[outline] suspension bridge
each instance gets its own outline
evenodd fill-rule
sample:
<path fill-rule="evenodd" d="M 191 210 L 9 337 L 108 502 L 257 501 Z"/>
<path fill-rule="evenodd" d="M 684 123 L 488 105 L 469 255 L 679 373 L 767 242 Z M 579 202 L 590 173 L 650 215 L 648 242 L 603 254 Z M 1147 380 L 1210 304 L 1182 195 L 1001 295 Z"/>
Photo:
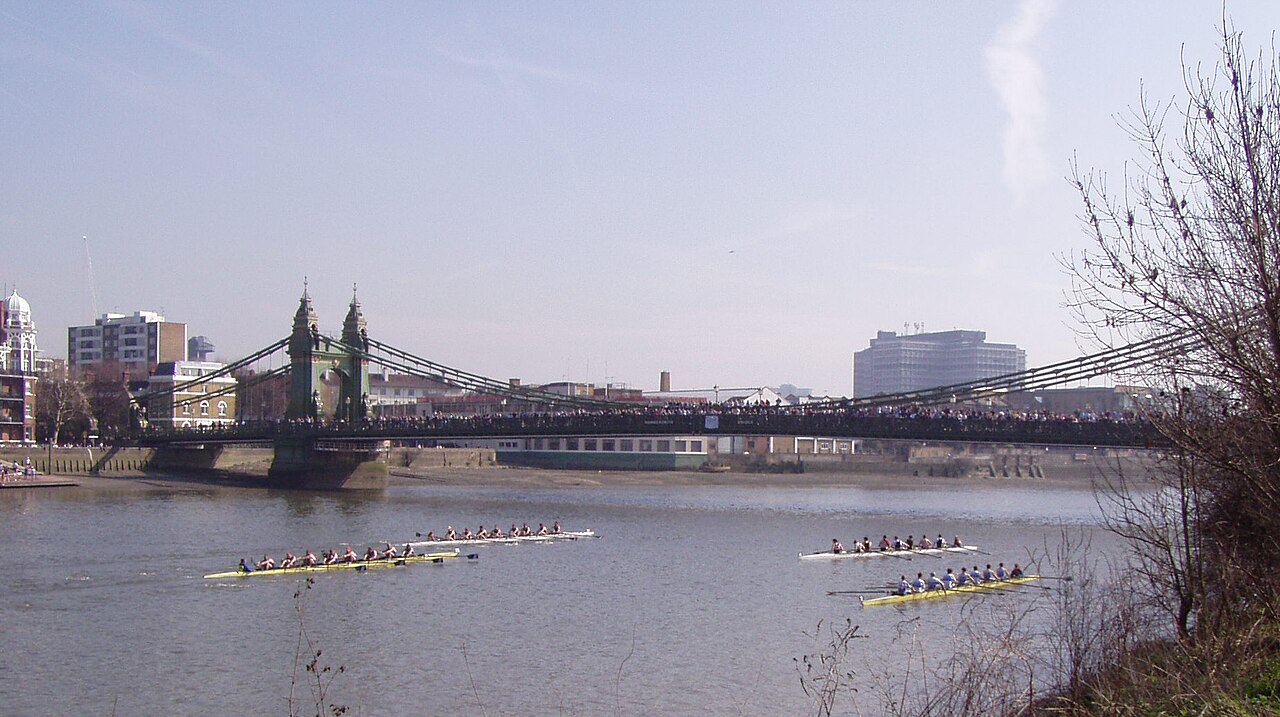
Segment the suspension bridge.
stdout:
<path fill-rule="evenodd" d="M 1049 388 L 1130 369 L 1187 348 L 1187 339 L 1171 335 L 1017 373 L 908 393 L 784 406 L 653 405 L 572 395 L 495 379 L 444 365 L 371 338 L 358 300 L 354 295 L 338 336 L 323 333 L 308 294 L 304 289 L 289 335 L 217 370 L 134 398 L 145 427 L 133 438 L 136 444 L 156 448 L 159 456 L 201 463 L 229 446 L 272 446 L 275 452 L 269 479 L 280 484 L 319 487 L 375 485 L 385 480 L 385 456 L 390 446 L 431 442 L 481 446 L 486 442 L 530 458 L 572 455 L 566 466 L 633 467 L 694 467 L 707 461 L 718 442 L 749 437 L 803 441 L 850 439 L 896 439 L 1060 446 L 1155 447 L 1165 443 L 1149 422 L 1132 420 L 1037 417 L 1033 420 L 1002 412 L 969 412 L 948 408 L 1008 392 Z M 469 394 L 495 397 L 502 409 L 485 415 L 387 418 L 375 416 L 370 397 L 370 367 L 422 378 Z M 243 397 L 258 386 L 287 385 L 283 418 L 246 420 L 246 400 L 239 400 L 240 421 L 183 429 L 153 419 L 181 415 L 197 395 L 202 406 L 222 396 Z M 256 372 L 250 368 L 287 356 L 279 367 Z"/>

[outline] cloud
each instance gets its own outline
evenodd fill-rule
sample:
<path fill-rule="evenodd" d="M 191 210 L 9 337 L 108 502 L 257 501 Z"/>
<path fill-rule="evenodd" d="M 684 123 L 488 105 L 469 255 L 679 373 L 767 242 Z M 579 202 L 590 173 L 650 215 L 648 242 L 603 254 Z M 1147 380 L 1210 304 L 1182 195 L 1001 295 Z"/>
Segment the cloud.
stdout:
<path fill-rule="evenodd" d="M 984 50 L 988 74 L 1008 118 L 1003 137 L 1003 173 L 1006 184 L 1019 200 L 1023 199 L 1031 188 L 1045 180 L 1049 175 L 1049 163 L 1044 149 L 1041 145 L 1042 133 L 1048 112 L 1044 92 L 1043 72 L 1035 52 L 1042 31 L 1055 10 L 1055 0 L 1022 0 L 1016 15 L 1000 27 L 992 41 Z"/>

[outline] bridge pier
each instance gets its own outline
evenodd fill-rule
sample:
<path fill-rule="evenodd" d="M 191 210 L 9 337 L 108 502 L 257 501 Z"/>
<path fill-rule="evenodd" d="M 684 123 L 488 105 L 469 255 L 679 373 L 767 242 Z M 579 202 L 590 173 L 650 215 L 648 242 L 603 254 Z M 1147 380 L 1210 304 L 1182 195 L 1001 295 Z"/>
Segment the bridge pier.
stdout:
<path fill-rule="evenodd" d="M 300 436 L 278 437 L 274 442 L 274 457 L 268 473 L 268 482 L 279 487 L 319 490 L 356 489 L 382 489 L 388 485 L 388 460 L 390 453 L 390 440 L 339 441 Z"/>

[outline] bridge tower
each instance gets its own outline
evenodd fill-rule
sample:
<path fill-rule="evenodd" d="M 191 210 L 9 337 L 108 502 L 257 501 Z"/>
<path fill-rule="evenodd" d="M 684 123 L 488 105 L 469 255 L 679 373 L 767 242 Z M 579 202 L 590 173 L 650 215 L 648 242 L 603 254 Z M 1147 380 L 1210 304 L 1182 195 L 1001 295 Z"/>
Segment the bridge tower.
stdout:
<path fill-rule="evenodd" d="M 344 325 L 341 341 L 332 341 L 320 333 L 317 318 L 305 287 L 294 320 L 287 351 L 291 361 L 291 380 L 286 418 L 305 420 L 333 420 L 351 422 L 357 421 L 367 416 L 369 384 L 367 360 L 368 342 L 366 323 L 354 293 Z"/>

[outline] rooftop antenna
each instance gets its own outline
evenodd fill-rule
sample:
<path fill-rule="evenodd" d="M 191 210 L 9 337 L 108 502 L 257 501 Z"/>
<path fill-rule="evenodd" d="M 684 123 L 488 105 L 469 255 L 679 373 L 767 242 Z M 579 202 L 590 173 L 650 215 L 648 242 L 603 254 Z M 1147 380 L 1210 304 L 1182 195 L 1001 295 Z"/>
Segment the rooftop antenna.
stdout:
<path fill-rule="evenodd" d="M 83 245 L 86 258 L 87 274 L 87 282 L 93 313 L 95 320 L 99 315 L 99 310 L 96 287 L 96 282 L 94 274 L 87 236 L 82 236 Z"/>

